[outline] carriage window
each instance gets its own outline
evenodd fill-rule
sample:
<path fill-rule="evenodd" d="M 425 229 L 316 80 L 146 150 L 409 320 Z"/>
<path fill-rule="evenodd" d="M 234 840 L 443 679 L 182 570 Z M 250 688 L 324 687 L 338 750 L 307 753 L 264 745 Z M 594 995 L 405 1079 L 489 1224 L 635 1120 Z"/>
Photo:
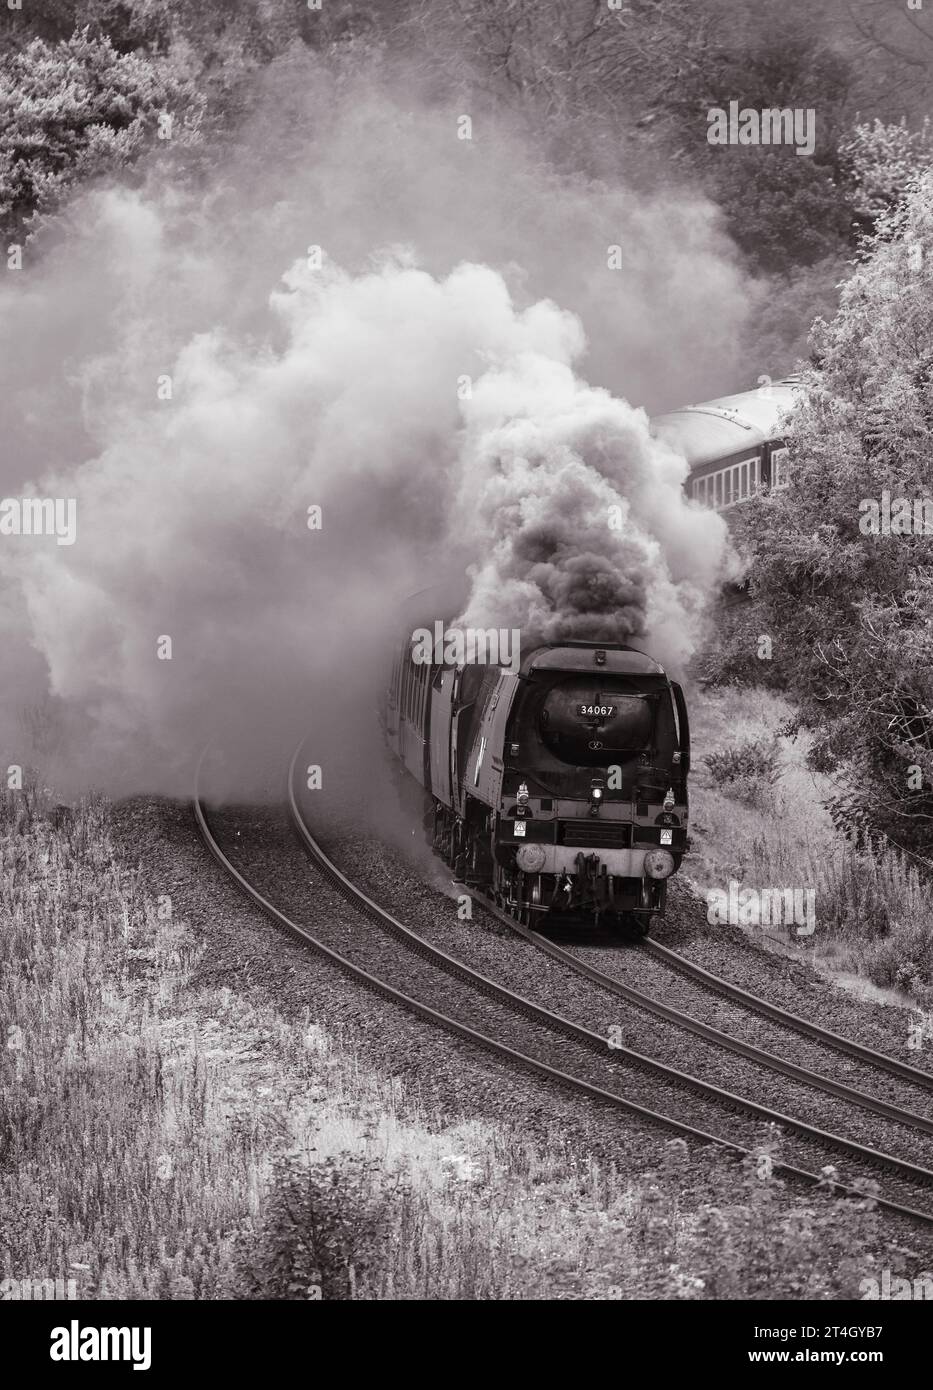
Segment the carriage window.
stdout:
<path fill-rule="evenodd" d="M 692 495 L 696 500 L 719 509 L 729 507 L 748 498 L 757 490 L 759 483 L 759 456 L 755 455 L 692 481 Z"/>
<path fill-rule="evenodd" d="M 426 665 L 422 665 L 420 673 L 418 715 L 418 726 L 423 728 L 424 722 L 430 671 L 430 667 Z"/>
<path fill-rule="evenodd" d="M 404 717 L 408 719 L 409 711 L 409 691 L 412 666 L 409 658 L 403 658 L 404 664 L 401 675 L 400 706 Z"/>

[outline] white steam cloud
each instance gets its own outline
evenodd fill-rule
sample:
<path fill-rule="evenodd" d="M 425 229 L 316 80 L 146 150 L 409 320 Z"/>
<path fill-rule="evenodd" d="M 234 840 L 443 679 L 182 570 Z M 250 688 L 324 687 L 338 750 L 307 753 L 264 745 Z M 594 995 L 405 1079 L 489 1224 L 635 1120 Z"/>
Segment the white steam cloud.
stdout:
<path fill-rule="evenodd" d="M 196 200 L 160 187 L 100 190 L 74 202 L 57 239 L 0 288 L 0 349 L 7 365 L 0 407 L 0 495 L 77 498 L 77 541 L 61 547 L 50 537 L 0 536 L 0 639 L 4 651 L 0 762 L 43 765 L 65 793 L 89 786 L 186 794 L 196 754 L 211 735 L 238 751 L 241 792 L 279 791 L 284 752 L 310 728 L 321 752 L 373 722 L 384 644 L 405 594 L 473 565 L 468 617 L 473 626 L 523 627 L 523 636 L 637 637 L 664 662 L 682 663 L 696 643 L 701 612 L 722 568 L 726 532 L 719 519 L 686 503 L 680 488 L 686 465 L 648 435 L 646 417 L 605 388 L 661 407 L 729 385 L 708 375 L 719 345 L 737 340 L 749 299 L 707 205 L 642 198 L 547 177 L 514 138 L 488 127 L 474 150 L 459 149 L 450 113 L 405 111 L 386 94 L 345 92 L 329 106 L 306 74 L 296 88 L 322 118 L 313 136 L 289 127 L 295 150 L 268 161 L 268 123 Z M 626 270 L 607 269 L 606 245 L 625 241 Z M 309 507 L 322 508 L 322 530 L 308 529 Z"/>

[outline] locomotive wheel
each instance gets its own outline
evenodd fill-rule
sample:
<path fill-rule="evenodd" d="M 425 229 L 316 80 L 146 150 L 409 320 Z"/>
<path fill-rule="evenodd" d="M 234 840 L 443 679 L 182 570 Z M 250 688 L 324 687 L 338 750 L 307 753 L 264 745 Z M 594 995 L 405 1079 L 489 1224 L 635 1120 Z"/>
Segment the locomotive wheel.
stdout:
<path fill-rule="evenodd" d="M 449 832 L 447 862 L 457 878 L 463 878 L 462 870 L 465 866 L 462 840 L 461 823 L 455 820 Z"/>
<path fill-rule="evenodd" d="M 479 837 L 475 834 L 470 843 L 468 858 L 468 867 L 469 881 L 474 884 L 478 884 L 482 881 L 482 877 L 480 863 L 480 850 Z"/>
<path fill-rule="evenodd" d="M 533 926 L 537 915 L 534 909 L 541 901 L 541 888 L 540 877 L 536 875 L 519 875 L 519 887 L 520 903 L 516 910 L 516 917 L 523 926 L 529 927 Z M 530 883 L 530 889 L 526 894 L 526 887 Z"/>

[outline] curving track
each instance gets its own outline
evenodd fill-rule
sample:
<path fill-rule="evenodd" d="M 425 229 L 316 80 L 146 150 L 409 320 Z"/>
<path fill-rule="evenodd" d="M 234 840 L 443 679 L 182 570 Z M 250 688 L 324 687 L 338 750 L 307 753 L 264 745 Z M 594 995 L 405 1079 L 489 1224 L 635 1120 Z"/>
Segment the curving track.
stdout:
<path fill-rule="evenodd" d="M 717 1045 L 745 1057 L 770 1070 L 799 1081 L 893 1121 L 933 1135 L 933 1118 L 899 1107 L 779 1057 L 725 1033 L 657 999 L 582 961 L 575 952 L 554 942 L 520 922 L 481 894 L 469 894 L 488 913 L 524 937 L 530 944 L 608 992 Z M 796 1032 L 805 1034 L 848 1055 L 870 1063 L 876 1070 L 906 1079 L 933 1092 L 933 1076 L 824 1029 L 710 974 L 667 948 L 647 939 L 640 941 L 639 949 L 646 949 L 684 974 Z"/>
<path fill-rule="evenodd" d="M 785 1025 L 846 1055 L 868 1063 L 875 1068 L 933 1091 L 933 1074 L 913 1067 L 895 1058 L 874 1052 L 861 1044 L 832 1032 L 785 1010 L 711 973 L 671 949 L 646 938 L 640 945 L 657 959 L 684 976 L 701 984 L 706 988 L 735 1001 L 767 1018 Z"/>
<path fill-rule="evenodd" d="M 647 1107 L 517 1049 L 404 992 L 347 958 L 279 909 L 238 870 L 212 833 L 196 784 L 195 815 L 200 833 L 212 855 L 242 890 L 272 920 L 362 984 L 462 1038 L 533 1073 L 587 1097 L 649 1121 L 694 1142 L 713 1143 L 737 1154 L 748 1154 L 748 1147 Z M 360 913 L 438 967 L 479 992 L 555 1032 L 606 1056 L 608 1040 L 478 973 L 405 926 L 349 880 L 323 850 L 304 821 L 295 792 L 294 773 L 300 749 L 295 753 L 289 775 L 289 808 L 294 825 L 317 870 Z M 617 1048 L 611 1057 L 690 1089 L 731 1112 L 755 1116 L 809 1140 L 849 1154 L 867 1166 L 906 1178 L 913 1187 L 927 1188 L 933 1185 L 933 1172 L 776 1112 L 625 1048 Z M 719 1033 L 655 1001 L 649 1001 L 656 1011 L 719 1042 L 724 1039 L 745 1055 L 818 1086 L 822 1083 L 835 1095 L 930 1133 L 933 1128 L 927 1120 L 797 1067 Z M 584 964 L 567 951 L 568 963 L 611 991 L 645 1006 L 649 998 Z M 879 1196 L 877 1205 L 886 1210 L 933 1226 L 933 1213 Z M 775 1162 L 774 1168 L 799 1181 L 816 1186 L 823 1179 L 818 1175 L 785 1162 Z M 541 938 L 542 948 L 563 958 L 563 949 Z M 856 1188 L 837 1185 L 838 1192 L 855 1197 L 861 1196 Z M 499 913 L 480 897 L 483 908 Z M 519 927 L 511 918 L 501 914 L 510 926 Z M 538 934 L 519 928 L 534 938 Z"/>

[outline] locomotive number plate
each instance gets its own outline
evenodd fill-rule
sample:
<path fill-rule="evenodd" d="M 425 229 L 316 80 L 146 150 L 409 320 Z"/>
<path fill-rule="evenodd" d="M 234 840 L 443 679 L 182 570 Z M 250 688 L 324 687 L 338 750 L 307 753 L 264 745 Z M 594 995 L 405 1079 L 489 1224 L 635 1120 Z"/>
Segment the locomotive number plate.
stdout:
<path fill-rule="evenodd" d="M 600 705 L 596 704 L 581 704 L 577 705 L 577 712 L 580 717 L 609 717 L 614 713 L 615 707 L 611 704 Z"/>

